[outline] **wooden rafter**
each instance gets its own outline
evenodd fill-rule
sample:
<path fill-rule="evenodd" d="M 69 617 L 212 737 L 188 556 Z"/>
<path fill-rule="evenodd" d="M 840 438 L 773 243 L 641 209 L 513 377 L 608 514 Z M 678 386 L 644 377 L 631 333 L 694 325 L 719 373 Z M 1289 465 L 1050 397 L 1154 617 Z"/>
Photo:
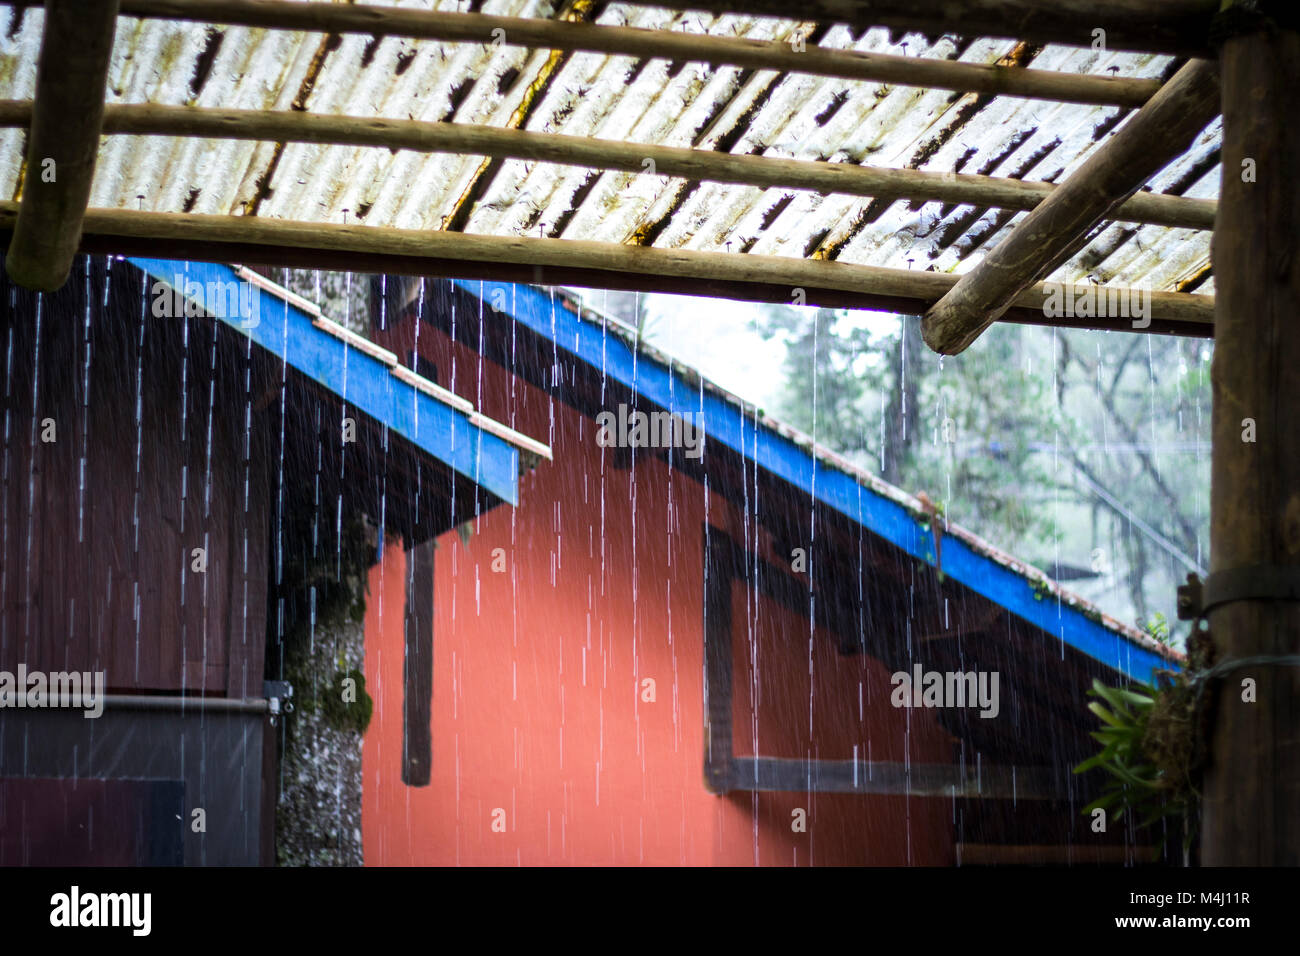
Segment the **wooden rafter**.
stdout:
<path fill-rule="evenodd" d="M 1011 233 L 924 315 L 921 334 L 932 349 L 946 355 L 963 351 L 1010 306 L 1025 288 L 1054 269 L 1086 239 L 1087 235 L 1163 167 L 1186 151 L 1219 110 L 1218 69 L 1214 61 L 1192 60 L 1186 65 L 1110 139 L 1094 151 L 1068 180 L 1012 229 Z"/>
<path fill-rule="evenodd" d="M 80 241 L 82 218 L 88 204 L 98 149 L 109 60 L 116 25 L 117 1 L 111 0 L 86 4 L 71 0 L 48 0 L 45 6 L 44 28 L 37 72 L 35 103 L 31 110 L 21 205 L 5 262 L 7 271 L 18 285 L 50 292 L 65 283 Z"/>
<path fill-rule="evenodd" d="M 464 124 L 313 114 L 290 111 L 246 111 L 148 105 L 109 105 L 104 112 L 104 132 L 117 133 L 340 144 L 509 158 L 767 187 L 810 190 L 883 199 L 929 200 L 1023 210 L 1033 209 L 1058 188 L 1052 184 L 970 174 L 947 173 L 745 155 Z M 1116 220 L 1167 226 L 1212 229 L 1216 202 L 1141 192 L 1112 211 Z M 31 108 L 23 102 L 0 101 L 0 126 L 23 125 Z"/>
<path fill-rule="evenodd" d="M 797 258 L 668 249 L 586 241 L 495 236 L 244 217 L 91 208 L 86 214 L 86 232 L 99 239 L 113 238 L 113 248 L 162 255 L 193 254 L 195 243 L 206 243 L 210 258 L 225 246 L 226 257 L 266 262 L 275 250 L 312 250 L 309 260 L 321 265 L 323 252 L 345 253 L 337 259 L 345 268 L 364 269 L 358 256 L 383 257 L 365 261 L 401 272 L 479 277 L 487 266 L 503 267 L 514 281 L 570 282 L 622 289 L 618 276 L 638 276 L 653 289 L 685 292 L 680 280 L 694 280 L 694 294 L 719 294 L 756 288 L 768 294 L 735 296 L 788 302 L 799 300 L 798 290 L 829 290 L 840 294 L 840 302 L 855 308 L 876 308 L 915 314 L 943 296 L 958 281 L 954 275 Z M 1152 330 L 1207 336 L 1213 333 L 1214 300 L 1211 296 L 1167 292 L 1150 294 Z M 1016 299 L 1019 320 L 1043 323 L 1043 304 L 1054 291 L 1040 284 L 1026 290 Z M 0 203 L 0 229 L 9 227 L 15 214 L 14 203 Z M 1081 327 L 1104 327 L 1084 321 L 1069 323 Z"/>
<path fill-rule="evenodd" d="M 283 0 L 121 0 L 122 14 L 140 17 L 180 19 L 249 27 L 386 36 L 486 44 L 498 43 L 544 49 L 690 61 L 947 90 L 1049 99 L 1064 102 L 1139 106 L 1159 88 L 1158 80 L 1099 76 L 805 46 L 793 43 L 550 20 L 348 4 L 287 2 Z"/>
<path fill-rule="evenodd" d="M 786 0 L 685 0 L 677 6 L 719 13 L 734 13 L 844 23 L 857 28 L 880 26 L 936 36 L 943 33 L 1022 39 L 1036 43 L 1056 43 L 1087 47 L 1095 42 L 1094 30 L 1103 30 L 1106 49 L 1194 56 L 1213 56 L 1208 39 L 1210 22 L 1219 7 L 1219 0 L 805 0 L 794 7 Z M 636 5 L 664 6 L 664 0 L 629 0 Z"/>
<path fill-rule="evenodd" d="M 266 266 L 533 284 L 697 296 L 756 302 L 790 304 L 792 288 L 787 284 L 753 279 L 714 278 L 568 265 L 542 265 L 518 262 L 495 262 L 392 253 L 371 249 L 339 250 L 289 244 L 273 245 L 180 236 L 164 239 L 141 236 L 120 236 L 90 232 L 83 235 L 82 251 L 91 254 L 145 256 L 199 261 L 248 262 Z M 804 304 L 825 308 L 869 309 L 913 315 L 924 311 L 927 301 L 811 285 L 802 287 Z M 1131 322 L 1103 317 L 1047 317 L 1041 308 L 1013 307 L 1003 317 L 1002 322 L 1062 328 L 1132 331 Z M 1201 320 L 1154 319 L 1144 333 L 1194 337 L 1214 337 L 1213 323 Z"/>

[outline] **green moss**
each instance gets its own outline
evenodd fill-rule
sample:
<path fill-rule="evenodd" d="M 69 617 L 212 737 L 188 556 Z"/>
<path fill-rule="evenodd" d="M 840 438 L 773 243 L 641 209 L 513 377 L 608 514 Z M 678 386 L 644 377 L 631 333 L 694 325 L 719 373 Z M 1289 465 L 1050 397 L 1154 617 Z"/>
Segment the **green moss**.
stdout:
<path fill-rule="evenodd" d="M 290 739 L 298 731 L 297 715 L 321 714 L 331 728 L 365 730 L 373 704 L 364 689 L 364 676 L 358 671 L 349 671 L 339 636 L 354 632 L 365 619 L 367 579 L 375 551 L 363 519 L 356 515 L 345 518 L 337 532 L 325 522 L 318 530 L 318 543 L 313 549 L 310 525 L 297 525 L 287 530 L 280 584 L 273 589 L 272 599 L 283 609 L 279 615 L 271 615 L 270 626 L 282 626 L 283 678 L 293 684 L 296 713 L 286 721 Z M 343 704 L 344 678 L 357 680 L 353 703 Z"/>
<path fill-rule="evenodd" d="M 346 672 L 336 671 L 332 684 L 322 696 L 320 702 L 321 712 L 328 726 L 341 731 L 352 731 L 362 735 L 367 729 L 373 713 L 373 701 L 366 689 L 364 674 L 357 668 Z"/>

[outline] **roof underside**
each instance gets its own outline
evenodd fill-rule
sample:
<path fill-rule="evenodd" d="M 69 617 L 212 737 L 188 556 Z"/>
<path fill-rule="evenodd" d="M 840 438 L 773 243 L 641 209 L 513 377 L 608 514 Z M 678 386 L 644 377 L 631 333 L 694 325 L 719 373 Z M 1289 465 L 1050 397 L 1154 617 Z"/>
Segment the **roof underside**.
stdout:
<path fill-rule="evenodd" d="M 268 110 L 442 121 L 744 154 L 1063 182 L 1132 109 L 965 93 L 708 64 L 492 45 L 256 29 L 121 16 L 108 78 L 107 102 Z M 539 236 L 719 252 L 764 254 L 946 272 L 966 272 L 1025 214 L 937 202 L 889 201 L 475 156 L 308 144 L 116 135 L 104 138 L 89 206 L 444 230 L 503 237 Z M 846 26 L 609 4 L 490 0 L 469 9 L 503 16 L 586 19 L 597 23 L 787 42 L 800 35 L 820 47 L 1108 76 L 1165 79 L 1180 65 L 1173 57 L 947 35 L 934 39 L 877 28 L 855 33 Z M 1107 222 L 1052 277 L 1169 290 L 1209 292 L 1209 231 Z M 44 14 L 8 10 L 0 36 L 0 99 L 32 100 Z M 1213 122 L 1193 147 L 1147 184 L 1154 191 L 1205 199 L 1217 196 L 1221 120 Z M 26 130 L 0 130 L 0 192 L 19 198 Z M 455 0 L 395 5 L 465 12 Z"/>
<path fill-rule="evenodd" d="M 223 265 L 134 258 L 128 261 L 150 277 L 155 314 L 180 314 L 179 305 L 170 310 L 156 308 L 159 294 L 189 300 L 205 313 L 253 340 L 259 347 L 324 388 L 346 416 L 349 408 L 362 412 L 383 429 L 406 443 L 439 473 L 445 471 L 448 488 L 454 481 L 469 491 L 469 505 L 479 502 L 474 513 L 502 501 L 517 505 L 521 454 L 532 461 L 550 450 L 476 413 L 473 407 L 407 370 L 401 379 L 393 371 L 397 357 L 360 340 L 353 345 L 346 332 L 308 303 L 262 279 L 249 281 L 247 269 Z M 230 310 L 223 291 L 246 282 L 255 300 L 242 312 Z M 432 521 L 439 532 L 456 522 L 444 514 L 424 517 L 421 527 Z"/>

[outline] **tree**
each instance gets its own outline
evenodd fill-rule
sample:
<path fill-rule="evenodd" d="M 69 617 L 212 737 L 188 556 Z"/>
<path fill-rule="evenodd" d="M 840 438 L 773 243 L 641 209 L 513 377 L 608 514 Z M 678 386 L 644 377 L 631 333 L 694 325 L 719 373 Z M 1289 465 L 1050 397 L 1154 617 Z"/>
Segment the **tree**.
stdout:
<path fill-rule="evenodd" d="M 1027 475 L 1040 495 L 1053 485 L 1032 459 L 1033 441 L 1053 434 L 1055 409 L 1042 401 L 1038 379 L 1024 374 L 1016 336 L 993 334 L 987 347 L 942 361 L 922 345 L 917 316 L 867 320 L 838 310 L 818 309 L 810 319 L 794 308 L 771 307 L 757 323 L 760 333 L 786 342 L 786 383 L 778 413 L 848 459 L 913 492 L 923 491 L 943 505 L 948 518 L 976 527 L 992 524 L 1020 541 L 1027 533 L 1046 534 L 1049 524 L 1022 490 Z"/>
<path fill-rule="evenodd" d="M 1201 562 L 1208 529 L 1209 345 L 1197 340 L 996 324 L 959 357 L 939 357 L 922 347 L 917 318 L 771 306 L 754 323 L 761 334 L 786 344 L 784 391 L 776 413 L 843 456 L 914 493 L 922 491 L 944 506 L 947 518 L 1022 554 L 1118 615 L 1145 623 L 1154 611 L 1174 619 L 1174 587 Z"/>

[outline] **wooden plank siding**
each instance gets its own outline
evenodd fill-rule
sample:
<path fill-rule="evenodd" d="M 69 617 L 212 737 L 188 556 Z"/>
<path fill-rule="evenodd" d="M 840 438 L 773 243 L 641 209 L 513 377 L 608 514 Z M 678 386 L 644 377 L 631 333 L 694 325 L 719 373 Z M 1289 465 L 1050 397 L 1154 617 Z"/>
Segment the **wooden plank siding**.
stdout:
<path fill-rule="evenodd" d="M 254 454 L 246 484 L 245 409 L 261 377 L 245 365 L 257 361 L 211 318 L 154 318 L 141 294 L 139 274 L 116 265 L 106 307 L 102 261 L 87 280 L 80 262 L 68 287 L 39 301 L 25 292 L 4 296 L 3 347 L 10 358 L 0 370 L 8 427 L 2 457 L 0 669 L 105 671 L 110 691 L 159 691 L 258 697 L 264 668 L 268 494 L 264 455 Z M 192 570 L 193 548 L 207 547 L 207 571 Z M 254 413 L 252 447 L 258 448 L 265 425 Z M 45 420 L 53 420 L 55 441 L 41 441 Z"/>

